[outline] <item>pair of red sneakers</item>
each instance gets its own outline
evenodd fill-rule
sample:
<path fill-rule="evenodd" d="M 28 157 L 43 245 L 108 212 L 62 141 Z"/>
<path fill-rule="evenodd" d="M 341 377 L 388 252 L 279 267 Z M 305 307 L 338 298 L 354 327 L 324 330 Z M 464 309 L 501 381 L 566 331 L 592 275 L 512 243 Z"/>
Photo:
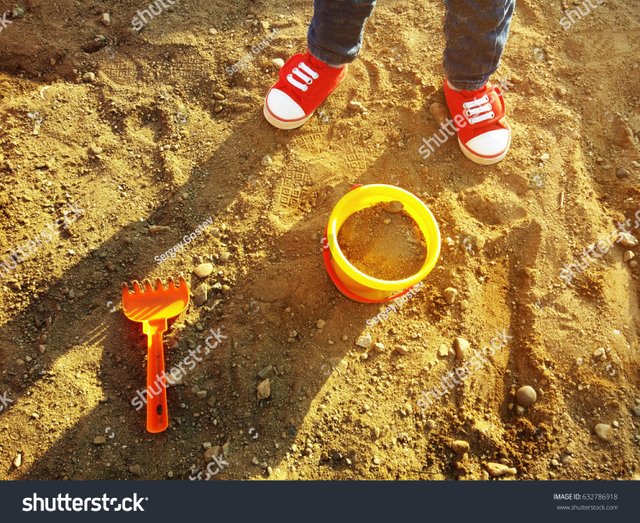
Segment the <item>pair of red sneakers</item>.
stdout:
<path fill-rule="evenodd" d="M 504 100 L 500 89 L 488 83 L 479 90 L 471 91 L 460 91 L 453 89 L 445 80 L 444 91 L 446 100 L 458 137 L 458 141 L 462 151 L 468 158 L 478 164 L 489 165 L 500 161 L 507 153 L 511 140 L 511 130 L 506 122 Z M 264 106 L 264 115 L 271 124 L 280 129 L 293 129 L 301 126 L 309 120 L 317 108 L 341 82 L 346 74 L 347 67 L 332 67 L 308 53 L 298 54 L 289 59 L 280 70 L 279 79 L 266 95 Z"/>

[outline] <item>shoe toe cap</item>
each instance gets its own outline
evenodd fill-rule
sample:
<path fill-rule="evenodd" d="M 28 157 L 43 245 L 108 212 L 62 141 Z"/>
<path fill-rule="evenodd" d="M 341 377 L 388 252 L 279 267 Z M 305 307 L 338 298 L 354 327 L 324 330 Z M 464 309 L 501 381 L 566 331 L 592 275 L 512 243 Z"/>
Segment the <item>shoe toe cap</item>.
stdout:
<path fill-rule="evenodd" d="M 306 116 L 304 110 L 286 93 L 273 87 L 268 93 L 266 99 L 266 105 L 271 114 L 280 119 L 285 120 L 295 120 L 303 118 Z"/>
<path fill-rule="evenodd" d="M 468 149 L 477 155 L 488 157 L 498 156 L 504 153 L 510 145 L 511 133 L 509 129 L 495 129 L 474 137 L 465 144 Z"/>

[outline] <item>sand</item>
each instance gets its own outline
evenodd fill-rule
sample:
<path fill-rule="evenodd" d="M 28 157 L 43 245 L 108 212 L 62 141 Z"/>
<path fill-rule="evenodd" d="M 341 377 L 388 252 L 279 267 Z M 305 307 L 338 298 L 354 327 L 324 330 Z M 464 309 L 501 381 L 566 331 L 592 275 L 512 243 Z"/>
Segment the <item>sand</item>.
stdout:
<path fill-rule="evenodd" d="M 414 220 L 405 211 L 389 212 L 386 204 L 378 204 L 353 214 L 347 218 L 338 232 L 338 243 L 346 258 L 358 269 L 368 275 L 383 280 L 398 280 L 407 278 L 417 273 L 423 265 L 426 258 L 426 247 L 423 236 Z"/>
<path fill-rule="evenodd" d="M 262 100 L 277 74 L 272 61 L 304 47 L 311 0 L 212 2 L 184 1 L 153 19 L 139 35 L 130 33 L 131 17 L 147 3 L 36 1 L 0 35 L 0 257 L 38 237 L 39 247 L 0 281 L 0 393 L 11 400 L 0 413 L 0 479 L 134 479 L 187 479 L 194 470 L 205 471 L 204 444 L 226 448 L 228 466 L 212 479 L 277 478 L 304 479 L 481 479 L 504 464 L 511 479 L 628 479 L 640 473 L 638 400 L 639 354 L 638 266 L 624 260 L 624 250 L 640 255 L 638 248 L 615 245 L 566 284 L 559 272 L 640 208 L 639 148 L 640 112 L 638 2 L 607 2 L 564 31 L 560 4 L 519 0 L 506 55 L 495 77 L 504 81 L 513 141 L 508 158 L 493 167 L 481 167 L 466 160 L 452 138 L 424 160 L 417 154 L 422 141 L 439 130 L 428 108 L 442 103 L 442 3 L 382 1 L 368 25 L 362 54 L 341 86 L 301 130 L 276 131 L 262 118 Z M 356 183 L 390 183 L 420 196 L 437 217 L 443 235 L 442 257 L 417 294 L 373 328 L 365 323 L 385 307 L 350 302 L 334 288 L 323 267 L 320 242 L 333 206 Z M 119 309 L 120 282 L 186 274 L 193 289 L 205 282 L 209 288 L 204 306 L 192 305 L 165 336 L 167 365 L 176 365 L 218 328 L 225 337 L 169 394 L 171 428 L 160 436 L 146 434 L 144 416 L 130 402 L 145 381 L 145 340 Z M 417 401 L 459 365 L 451 345 L 460 336 L 479 350 L 505 330 L 513 338 L 467 378 L 423 412 Z M 210 217 L 213 224 L 160 265 L 154 258 L 174 248 Z M 515 392 L 526 384 L 536 389 L 537 402 L 520 413 Z M 191 273 L 200 263 L 213 263 L 214 271 L 203 281 Z M 64 229 L 64 217 L 74 203 L 85 212 Z M 594 433 L 596 424 L 610 425 L 611 441 L 603 441 Z M 270 398 L 257 401 L 257 385 L 269 378 Z M 460 457 L 451 448 L 458 439 L 469 443 L 469 451 Z M 276 29 L 278 34 L 262 52 L 251 52 Z M 363 334 L 372 336 L 367 352 L 354 343 Z M 442 295 L 449 286 L 459 291 L 452 305 Z M 100 22 L 102 10 L 112 13 L 109 27 Z M 365 110 L 351 110 L 349 102 L 358 101 Z"/>

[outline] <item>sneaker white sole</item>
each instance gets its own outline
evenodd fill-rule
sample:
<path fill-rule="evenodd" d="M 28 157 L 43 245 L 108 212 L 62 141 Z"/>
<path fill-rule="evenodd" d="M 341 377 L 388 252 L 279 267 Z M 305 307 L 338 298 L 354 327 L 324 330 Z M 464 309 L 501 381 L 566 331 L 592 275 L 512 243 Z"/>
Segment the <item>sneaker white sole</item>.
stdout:
<path fill-rule="evenodd" d="M 506 147 L 504 151 L 499 156 L 489 157 L 479 156 L 475 154 L 462 144 L 459 137 L 458 138 L 459 147 L 463 153 L 468 159 L 477 164 L 482 165 L 492 165 L 502 160 L 507 154 L 509 150 L 511 142 L 511 132 L 509 135 L 509 142 Z"/>
<path fill-rule="evenodd" d="M 300 127 L 306 123 L 313 115 L 313 112 L 307 116 L 303 118 L 298 120 L 286 121 L 281 120 L 271 114 L 267 107 L 266 98 L 263 107 L 263 113 L 265 118 L 270 124 L 279 129 L 287 130 L 291 130 Z"/>

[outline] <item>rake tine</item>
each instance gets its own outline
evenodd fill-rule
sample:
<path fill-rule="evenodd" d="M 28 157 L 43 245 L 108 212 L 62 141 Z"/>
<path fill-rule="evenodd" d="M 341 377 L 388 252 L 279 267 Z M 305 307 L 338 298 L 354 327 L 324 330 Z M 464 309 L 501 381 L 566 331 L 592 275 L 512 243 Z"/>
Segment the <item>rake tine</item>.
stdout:
<path fill-rule="evenodd" d="M 173 290 L 176 288 L 174 279 L 172 278 L 174 277 L 169 277 L 167 280 L 168 286 L 168 290 Z"/>
<path fill-rule="evenodd" d="M 164 291 L 165 289 L 164 284 L 161 278 L 157 278 L 155 282 L 155 285 L 156 291 Z"/>
<path fill-rule="evenodd" d="M 183 275 L 180 275 L 179 280 L 180 287 L 187 286 L 186 281 Z"/>
<path fill-rule="evenodd" d="M 131 292 L 127 283 L 128 282 L 122 282 L 121 286 L 124 293 L 125 290 L 128 294 L 129 293 Z"/>
<path fill-rule="evenodd" d="M 153 290 L 153 288 L 150 280 L 149 279 L 145 279 L 143 283 L 145 288 L 145 292 L 152 292 Z"/>
<path fill-rule="evenodd" d="M 141 292 L 141 288 L 139 282 L 136 280 L 134 280 L 133 283 L 133 291 L 135 295 L 135 293 L 139 293 Z"/>

